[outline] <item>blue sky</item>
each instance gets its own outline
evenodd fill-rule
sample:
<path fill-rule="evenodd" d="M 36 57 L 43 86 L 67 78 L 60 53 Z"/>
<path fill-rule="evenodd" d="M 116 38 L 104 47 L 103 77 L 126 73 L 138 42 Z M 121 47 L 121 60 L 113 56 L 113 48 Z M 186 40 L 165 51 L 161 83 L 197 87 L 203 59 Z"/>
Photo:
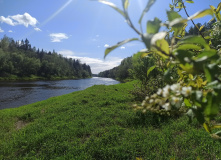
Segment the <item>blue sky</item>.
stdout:
<path fill-rule="evenodd" d="M 5 35 L 16 40 L 28 39 L 34 47 L 48 51 L 54 50 L 66 57 L 78 58 L 82 62 L 90 65 L 93 73 L 97 73 L 114 67 L 120 64 L 121 60 L 132 55 L 145 47 L 141 42 L 131 42 L 115 50 L 109 54 L 105 60 L 103 60 L 105 48 L 125 39 L 138 37 L 138 35 L 128 26 L 123 17 L 111 8 L 105 5 L 95 1 L 85 0 L 0 0 L 0 39 Z M 145 16 L 143 20 L 143 28 L 145 28 L 146 21 L 157 17 L 164 21 L 166 20 L 166 10 L 169 10 L 169 4 L 172 0 L 157 0 L 149 12 Z M 129 8 L 129 14 L 135 26 L 139 29 L 138 21 L 140 17 L 141 13 L 147 2 L 147 0 L 131 0 Z M 200 10 L 206 9 L 211 5 L 217 6 L 220 1 L 218 0 L 194 0 L 195 4 L 190 4 L 186 3 L 187 9 L 190 15 L 191 15 Z M 121 8 L 121 0 L 109 0 L 112 2 Z M 195 21 L 197 22 L 205 22 L 212 18 L 210 17 L 206 17 Z M 184 17 L 186 17 L 183 10 L 179 13 Z"/>

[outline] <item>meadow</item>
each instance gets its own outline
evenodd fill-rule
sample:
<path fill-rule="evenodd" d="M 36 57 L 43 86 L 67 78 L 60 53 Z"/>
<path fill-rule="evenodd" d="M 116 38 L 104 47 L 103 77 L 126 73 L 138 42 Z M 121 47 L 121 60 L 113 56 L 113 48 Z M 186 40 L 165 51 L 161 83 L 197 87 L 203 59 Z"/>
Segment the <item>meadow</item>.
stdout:
<path fill-rule="evenodd" d="M 106 159 L 114 159 L 118 160 L 123 159 L 129 159 L 133 160 L 138 159 L 152 160 L 179 159 L 191 160 L 196 159 L 208 160 L 221 159 L 221 145 L 219 141 L 214 141 L 198 122 L 194 121 L 188 125 L 188 117 L 170 117 L 162 116 L 151 113 L 144 115 L 139 112 L 135 112 L 131 106 L 135 103 L 135 99 L 130 93 L 135 82 L 129 82 L 120 84 L 107 86 L 103 85 L 96 85 L 87 89 L 58 97 L 52 97 L 47 100 L 16 108 L 0 110 L 0 159 L 8 160 L 31 159 L 85 159 Z M 221 116 L 218 116 L 217 121 L 221 123 Z"/>

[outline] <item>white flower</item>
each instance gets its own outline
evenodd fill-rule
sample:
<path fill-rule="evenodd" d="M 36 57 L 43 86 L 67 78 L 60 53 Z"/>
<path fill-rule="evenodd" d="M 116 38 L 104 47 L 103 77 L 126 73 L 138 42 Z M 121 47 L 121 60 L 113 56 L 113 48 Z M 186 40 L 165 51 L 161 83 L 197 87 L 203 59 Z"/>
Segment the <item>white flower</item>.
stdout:
<path fill-rule="evenodd" d="M 171 85 L 170 89 L 174 92 L 176 92 L 176 93 L 180 91 L 181 89 L 181 87 L 179 83 Z"/>
<path fill-rule="evenodd" d="M 176 96 L 172 97 L 172 99 L 171 104 L 178 108 L 180 108 L 182 99 L 183 98 L 175 97 Z"/>
<path fill-rule="evenodd" d="M 149 103 L 153 103 L 154 101 L 155 100 L 151 99 L 150 98 Z"/>
<path fill-rule="evenodd" d="M 192 87 L 190 86 L 188 87 L 183 87 L 182 89 L 182 93 L 185 97 L 189 97 L 187 96 L 191 95 Z"/>
<path fill-rule="evenodd" d="M 169 94 L 170 88 L 170 86 L 168 85 L 164 87 L 163 90 L 163 97 L 169 97 L 170 93 Z"/>
<path fill-rule="evenodd" d="M 146 101 L 150 99 L 149 98 L 147 95 L 145 98 Z"/>
<path fill-rule="evenodd" d="M 171 105 L 168 103 L 167 103 L 162 106 L 165 110 L 171 110 Z"/>
<path fill-rule="evenodd" d="M 153 99 L 157 98 L 157 94 L 154 94 L 150 97 L 153 98 L 155 98 Z"/>
<path fill-rule="evenodd" d="M 159 89 L 158 89 L 157 93 L 158 95 L 162 95 L 163 91 L 161 88 Z"/>
<path fill-rule="evenodd" d="M 144 106 L 146 103 L 146 101 L 144 100 L 141 105 L 142 106 Z"/>

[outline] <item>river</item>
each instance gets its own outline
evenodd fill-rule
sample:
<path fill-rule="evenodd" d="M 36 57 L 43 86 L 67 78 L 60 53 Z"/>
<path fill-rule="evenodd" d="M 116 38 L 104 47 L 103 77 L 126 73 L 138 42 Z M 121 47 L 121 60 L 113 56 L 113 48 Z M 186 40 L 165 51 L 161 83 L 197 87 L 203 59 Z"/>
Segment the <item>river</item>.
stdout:
<path fill-rule="evenodd" d="M 83 90 L 94 85 L 109 85 L 118 84 L 119 82 L 115 80 L 108 78 L 93 77 L 93 78 L 88 79 L 72 80 L 67 80 L 45 81 L 14 81 L 12 82 L 0 81 L 0 109 L 11 108 L 13 108 L 28 104 L 29 104 L 40 101 L 45 100 L 51 97 L 58 96 L 70 93 L 76 91 Z"/>

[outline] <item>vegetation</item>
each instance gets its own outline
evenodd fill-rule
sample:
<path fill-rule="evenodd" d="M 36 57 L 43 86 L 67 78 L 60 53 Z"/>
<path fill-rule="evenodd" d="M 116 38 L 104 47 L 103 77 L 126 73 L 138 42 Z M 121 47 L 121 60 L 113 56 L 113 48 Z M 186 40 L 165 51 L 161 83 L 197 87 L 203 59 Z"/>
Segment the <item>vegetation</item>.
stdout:
<path fill-rule="evenodd" d="M 51 98 L 45 101 L 35 103 L 17 108 L 0 110 L 0 159 L 8 160 L 17 159 L 85 159 L 153 159 L 209 159 L 217 159 L 221 158 L 220 143 L 209 138 L 209 134 L 206 133 L 194 119 L 192 125 L 187 124 L 187 117 L 177 118 L 169 118 L 165 116 L 160 116 L 150 112 L 145 116 L 140 112 L 132 112 L 132 107 L 130 107 L 134 102 L 134 97 L 129 94 L 129 90 L 133 90 L 133 82 L 109 86 L 100 85 L 91 87 L 85 90 L 71 93 L 66 95 Z M 221 116 L 217 116 L 217 121 L 221 122 Z"/>
<path fill-rule="evenodd" d="M 215 139 L 221 141 L 221 131 L 215 132 L 216 128 L 221 128 L 221 124 L 217 123 L 213 121 L 221 109 L 221 55 L 220 44 L 221 34 L 220 30 L 221 22 L 221 2 L 217 7 L 217 8 L 211 5 L 210 8 L 200 11 L 193 15 L 189 16 L 183 0 L 172 0 L 172 4 L 170 4 L 170 11 L 166 12 L 168 19 L 164 24 L 157 16 L 154 20 L 147 21 L 146 26 L 146 33 L 143 33 L 142 25 L 141 25 L 143 17 L 149 10 L 156 0 L 149 0 L 139 20 L 140 30 L 137 29 L 133 24 L 128 13 L 129 0 L 122 0 L 123 11 L 114 4 L 103 0 L 97 0 L 100 2 L 110 6 L 123 16 L 130 27 L 138 34 L 140 38 L 132 38 L 119 42 L 115 45 L 110 47 L 105 50 L 105 57 L 113 50 L 129 42 L 140 40 L 145 44 L 147 50 L 143 50 L 137 53 L 141 57 L 147 56 L 153 58 L 154 62 L 153 66 L 148 68 L 145 76 L 150 76 L 153 70 L 157 70 L 165 75 L 160 74 L 161 79 L 154 78 L 157 83 L 158 91 L 153 94 L 149 91 L 141 105 L 134 105 L 135 110 L 141 110 L 145 115 L 149 111 L 163 115 L 173 116 L 182 115 L 188 115 L 191 122 L 195 117 L 201 125 L 202 124 L 207 132 Z M 210 15 L 214 17 L 210 20 L 212 28 L 207 30 L 207 36 L 204 35 L 202 31 L 205 26 L 200 27 L 195 24 L 193 20 L 205 16 Z M 188 21 L 191 21 L 198 30 L 199 35 L 185 36 L 185 31 Z M 183 9 L 188 17 L 184 19 L 178 12 Z M 160 31 L 161 26 L 165 26 L 168 31 Z M 195 3 L 191 0 L 186 0 L 185 3 Z M 169 38 L 171 34 L 173 38 Z M 165 81 L 161 81 L 163 77 Z M 163 84 L 160 88 L 159 86 Z"/>
<path fill-rule="evenodd" d="M 66 58 L 61 55 L 56 53 L 55 51 L 51 52 L 47 52 L 42 50 L 37 49 L 37 51 L 35 47 L 32 48 L 27 38 L 24 42 L 23 39 L 21 42 L 17 41 L 16 42 L 11 38 L 4 36 L 0 42 L 0 79 L 43 79 L 58 79 L 69 78 L 73 79 L 86 78 L 91 77 L 92 73 L 91 72 L 90 66 L 85 64 L 81 64 L 79 60 L 77 60 L 70 58 Z"/>

